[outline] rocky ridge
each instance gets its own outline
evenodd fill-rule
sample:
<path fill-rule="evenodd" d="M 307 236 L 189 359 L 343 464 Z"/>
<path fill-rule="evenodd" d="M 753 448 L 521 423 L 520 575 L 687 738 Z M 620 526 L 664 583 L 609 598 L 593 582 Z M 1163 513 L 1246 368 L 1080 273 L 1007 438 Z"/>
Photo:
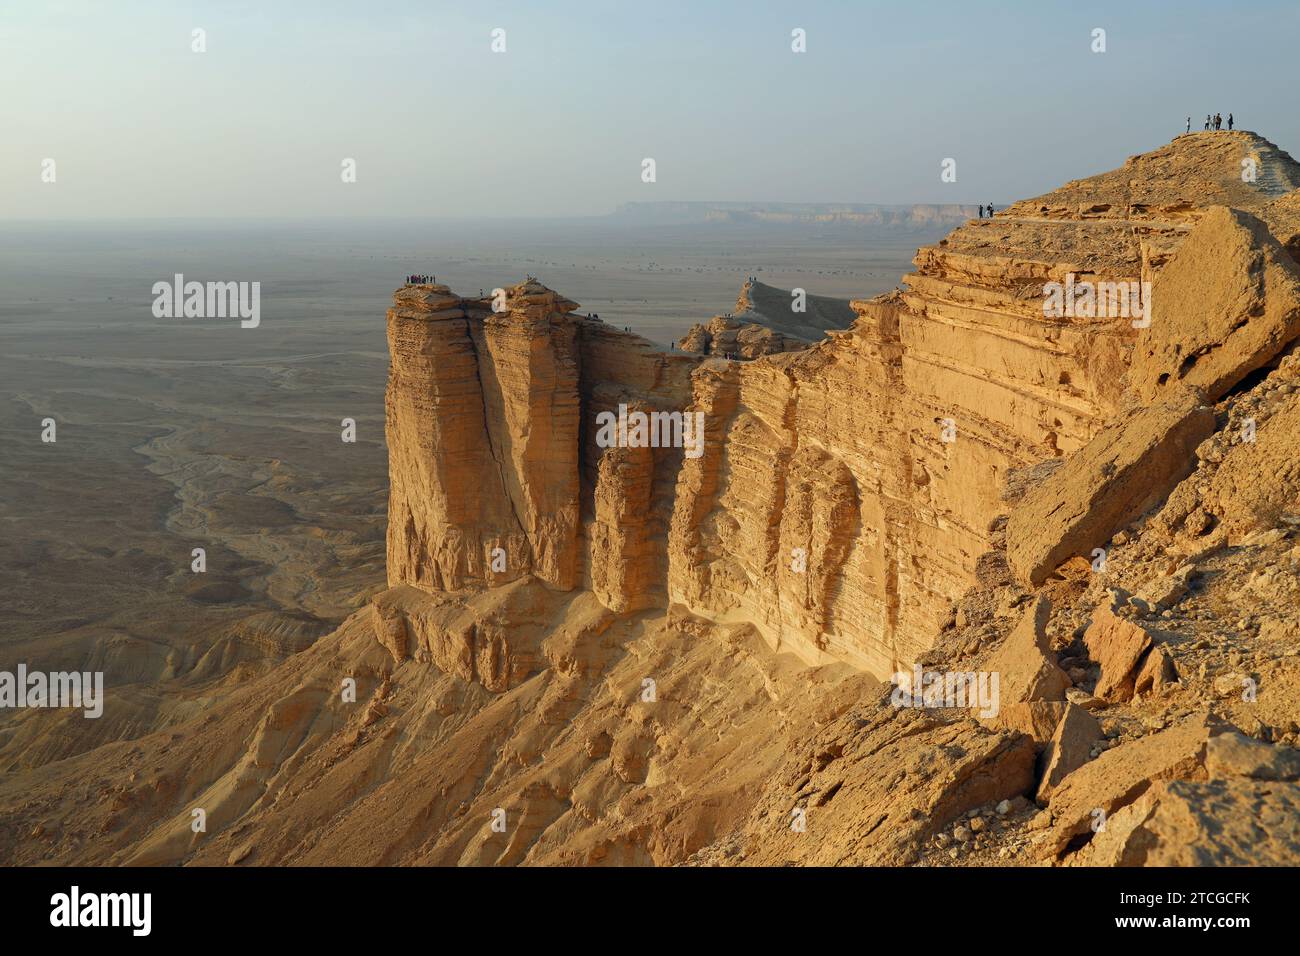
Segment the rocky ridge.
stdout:
<path fill-rule="evenodd" d="M 576 305 L 531 279 L 507 290 L 503 302 L 457 297 L 443 286 L 402 288 L 390 312 L 388 588 L 340 628 L 166 732 L 111 745 L 111 768 L 73 756 L 8 795 L 0 840 L 15 861 L 174 863 L 1123 865 L 1292 863 L 1300 858 L 1300 657 L 1293 604 L 1300 581 L 1300 487 L 1292 465 L 1300 394 L 1295 209 L 1300 167 L 1258 135 L 1193 133 L 1109 172 L 969 223 L 918 254 L 904 290 L 851 304 L 857 319 L 810 346 L 737 361 L 672 353 L 578 313 Z M 1072 281 L 1137 283 L 1151 316 L 1044 313 L 1044 288 Z M 602 443 L 601 420 L 633 413 L 703 414 L 702 443 Z M 999 676 L 997 707 L 933 702 L 887 681 L 911 671 Z M 192 807 L 208 811 L 207 833 L 190 830 Z M 1257 181 L 1241 180 L 1243 157 L 1260 165 Z"/>
<path fill-rule="evenodd" d="M 707 355 L 750 359 L 766 355 L 809 348 L 829 331 L 846 329 L 857 318 L 849 301 L 807 294 L 806 290 L 779 290 L 750 277 L 745 281 L 737 300 L 734 313 L 716 316 L 707 323 L 696 323 L 676 345 L 684 351 Z"/>

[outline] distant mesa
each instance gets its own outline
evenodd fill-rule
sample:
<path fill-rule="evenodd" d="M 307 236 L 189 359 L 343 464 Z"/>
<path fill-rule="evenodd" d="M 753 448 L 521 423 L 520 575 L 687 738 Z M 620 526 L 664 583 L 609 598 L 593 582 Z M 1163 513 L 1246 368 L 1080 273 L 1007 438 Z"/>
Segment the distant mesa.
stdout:
<path fill-rule="evenodd" d="M 912 204 L 908 205 L 761 203 L 731 202 L 666 202 L 628 202 L 617 207 L 611 218 L 632 225 L 686 225 L 690 224 L 799 226 L 804 227 L 847 227 L 856 228 L 879 227 L 904 230 L 914 230 L 953 227 L 975 216 L 977 208 L 974 204 Z"/>

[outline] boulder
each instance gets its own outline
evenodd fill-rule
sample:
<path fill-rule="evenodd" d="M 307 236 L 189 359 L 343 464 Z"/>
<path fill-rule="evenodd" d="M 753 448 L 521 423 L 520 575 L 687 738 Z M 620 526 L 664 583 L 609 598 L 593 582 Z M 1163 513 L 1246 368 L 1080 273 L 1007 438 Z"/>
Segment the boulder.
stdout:
<path fill-rule="evenodd" d="M 1020 622 L 985 664 L 990 673 L 999 674 L 999 707 L 1033 701 L 1062 701 L 1071 682 L 1063 670 L 1057 665 L 1046 634 L 1046 626 L 1050 616 L 1050 603 L 1046 597 L 1038 596 L 1029 606 Z"/>
<path fill-rule="evenodd" d="M 1102 728 L 1096 718 L 1086 710 L 1073 704 L 1066 704 L 1065 710 L 1040 760 L 1041 769 L 1039 785 L 1036 794 L 1036 801 L 1043 806 L 1047 805 L 1054 790 L 1067 776 L 1089 761 L 1092 746 L 1102 737 Z"/>
<path fill-rule="evenodd" d="M 1068 858 L 1068 864 L 1076 866 L 1107 867 L 1128 867 L 1141 866 L 1144 862 L 1156 839 L 1144 827 L 1155 811 L 1157 790 L 1163 785 L 1157 784 L 1136 801 L 1118 810 L 1107 818 L 1104 828 L 1096 831 L 1089 842 Z"/>
<path fill-rule="evenodd" d="M 1158 782 L 1139 800 L 1110 817 L 1105 831 L 1098 834 L 1071 862 L 1092 866 L 1293 866 L 1300 853 L 1300 786 L 1290 783 L 1267 783 L 1246 779 L 1200 781 L 1180 780 Z"/>
<path fill-rule="evenodd" d="M 1108 601 L 1096 608 L 1084 636 L 1084 643 L 1092 660 L 1101 666 L 1101 674 L 1093 693 L 1097 697 L 1112 703 L 1127 701 L 1133 697 L 1138 662 L 1152 645 L 1151 635 L 1140 625 L 1115 613 L 1115 606 Z"/>
<path fill-rule="evenodd" d="M 1129 386 L 1143 402 L 1152 402 L 1179 383 L 1198 387 L 1210 401 L 1217 401 L 1249 373 L 1265 365 L 1300 334 L 1300 269 L 1261 220 L 1247 212 L 1216 206 L 1205 214 L 1152 284 L 1150 325 L 1142 330 L 1135 345 L 1129 375 Z"/>
<path fill-rule="evenodd" d="M 1196 572 L 1195 565 L 1185 564 L 1169 574 L 1159 576 L 1147 582 L 1137 595 L 1151 607 L 1160 610 L 1172 608 L 1187 594 L 1190 580 Z"/>
<path fill-rule="evenodd" d="M 1207 746 L 1206 767 L 1208 773 L 1212 778 L 1234 776 L 1266 781 L 1300 781 L 1300 752 L 1292 748 L 1283 748 L 1249 738 L 1239 733 L 1232 732 L 1213 737 Z"/>
<path fill-rule="evenodd" d="M 1034 700 L 1020 703 L 1001 704 L 997 714 L 980 721 L 992 730 L 1007 730 L 1027 734 L 1039 745 L 1046 745 L 1052 738 L 1068 705 L 1065 701 Z"/>
<path fill-rule="evenodd" d="M 1152 647 L 1139 666 L 1134 683 L 1134 695 L 1141 695 L 1156 690 L 1166 684 L 1177 682 L 1178 676 L 1172 658 L 1163 646 L 1157 645 Z"/>
<path fill-rule="evenodd" d="M 1106 543 L 1115 532 L 1163 500 L 1196 464 L 1195 448 L 1215 430 L 1215 414 L 1193 390 L 1179 387 L 1170 389 L 1159 404 L 1146 407 L 1130 406 L 1044 481 L 1027 492 L 1009 516 L 1007 527 L 1007 558 L 1018 578 L 1032 586 L 1040 586 L 1060 564 L 1075 556 L 1089 556 L 1093 549 Z"/>
<path fill-rule="evenodd" d="M 1099 819 L 1107 819 L 1117 811 L 1135 801 L 1155 783 L 1162 780 L 1205 778 L 1204 762 L 1207 743 L 1222 727 L 1203 712 L 1188 718 L 1173 727 L 1108 750 L 1064 778 L 1050 796 L 1049 806 L 1054 822 L 1051 840 L 1044 844 L 1049 855 L 1059 855 L 1080 838 L 1088 836 Z"/>

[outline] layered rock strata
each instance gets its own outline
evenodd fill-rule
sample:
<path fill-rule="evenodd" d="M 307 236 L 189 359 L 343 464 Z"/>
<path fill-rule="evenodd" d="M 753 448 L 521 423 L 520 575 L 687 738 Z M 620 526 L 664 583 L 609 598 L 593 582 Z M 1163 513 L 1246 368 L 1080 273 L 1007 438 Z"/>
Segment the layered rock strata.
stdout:
<path fill-rule="evenodd" d="M 387 399 L 390 464 L 389 589 L 363 600 L 341 627 L 258 676 L 239 675 L 183 703 L 169 728 L 0 777 L 0 852 L 16 863 L 494 865 L 522 864 L 1293 865 L 1300 857 L 1300 661 L 1294 639 L 1300 590 L 1300 475 L 1295 468 L 1300 366 L 1292 320 L 1296 164 L 1252 133 L 1200 133 L 962 229 L 920 253 L 906 290 L 855 305 L 855 321 L 808 348 L 739 362 L 670 353 L 578 313 L 573 304 L 531 280 L 490 299 L 461 299 L 440 286 L 400 290 L 388 319 L 393 361 Z M 1049 285 L 1091 280 L 1152 282 L 1151 326 L 1126 315 L 1044 312 Z M 926 676 L 977 676 L 978 701 L 904 692 L 871 678 L 915 665 Z M 702 415 L 702 442 L 619 441 L 654 414 Z M 1256 182 L 1240 178 L 1243 153 L 1262 169 Z M 193 832 L 193 808 L 206 809 L 207 831 Z"/>
<path fill-rule="evenodd" d="M 1169 345 L 1170 326 L 1149 291 L 1195 228 L 1195 249 L 1236 242 L 1243 275 L 1260 274 L 1270 311 L 1245 329 L 1252 357 L 1238 369 L 1212 375 L 1216 386 L 1268 360 L 1296 331 L 1291 263 L 1253 214 L 1289 222 L 1279 197 L 1300 180 L 1297 164 L 1253 133 L 1188 136 L 1106 173 L 969 223 L 918 254 L 904 290 L 851 305 L 856 317 L 847 329 L 833 299 L 789 316 L 789 294 L 750 280 L 742 291 L 735 318 L 692 332 L 700 353 L 735 352 L 755 360 L 739 364 L 659 351 L 643 340 L 576 314 L 574 305 L 533 281 L 509 290 L 503 311 L 442 289 L 399 292 L 389 319 L 394 360 L 388 402 L 393 481 L 389 538 L 390 581 L 432 590 L 498 585 L 529 573 L 556 589 L 589 588 L 615 612 L 675 604 L 716 623 L 751 621 L 774 647 L 813 663 L 840 659 L 882 677 L 910 666 L 932 641 L 952 602 L 973 584 L 1016 470 L 1077 452 L 1120 412 L 1133 345 L 1143 337 L 1143 370 L 1167 364 L 1187 349 L 1204 351 L 1216 327 L 1181 323 L 1189 342 Z M 1209 434 L 1201 410 L 1173 437 L 1155 420 L 1148 447 L 1123 474 L 1134 493 L 1106 514 L 1079 506 L 1094 526 L 1070 536 L 1042 526 L 1031 507 L 1017 519 L 1050 541 L 1008 549 L 1014 565 L 1036 582 L 1165 494 L 1187 469 L 1185 451 Z M 703 413 L 705 442 L 698 458 L 672 447 L 599 447 L 597 415 L 619 410 Z M 1111 285 L 1134 292 L 1119 311 L 1095 303 L 1059 314 L 1044 307 L 1051 286 Z M 1255 157 L 1270 174 L 1254 184 L 1241 181 L 1237 153 Z M 1180 261 L 1165 289 L 1173 302 L 1196 267 Z M 1138 496 L 1141 476 L 1167 459 L 1170 472 Z M 1190 399 L 1165 396 L 1161 405 L 1178 411 Z M 1135 395 L 1158 386 L 1146 384 L 1135 364 Z M 811 348 L 791 347 L 825 331 Z M 1094 450 L 1103 471 L 1117 465 Z"/>

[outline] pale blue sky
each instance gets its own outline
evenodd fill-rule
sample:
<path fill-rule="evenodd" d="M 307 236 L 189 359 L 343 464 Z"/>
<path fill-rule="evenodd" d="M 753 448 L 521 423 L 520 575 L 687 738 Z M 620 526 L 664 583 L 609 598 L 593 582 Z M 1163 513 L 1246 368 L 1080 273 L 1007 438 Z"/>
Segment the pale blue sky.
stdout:
<path fill-rule="evenodd" d="M 1155 147 L 1216 109 L 1294 153 L 1300 150 L 1300 115 L 1294 107 L 1300 4 L 1277 2 L 947 2 L 465 2 L 301 0 L 3 0 L 0 11 L 0 218 L 194 217 L 525 216 L 601 214 L 628 200 L 742 200 L 818 202 L 1005 202 L 1120 165 L 1127 155 Z M 343 157 L 356 158 L 359 182 L 345 186 L 338 175 Z M 940 161 L 957 159 L 958 183 L 940 183 Z M 641 183 L 642 157 L 656 159 L 658 182 Z M 207 30 L 207 53 L 191 53 L 191 29 Z M 507 53 L 490 52 L 490 31 L 506 29 Z M 807 53 L 791 53 L 790 31 L 807 30 Z M 1092 28 L 1107 30 L 1107 53 L 1090 51 Z M 41 183 L 41 162 L 56 160 L 57 183 Z"/>

